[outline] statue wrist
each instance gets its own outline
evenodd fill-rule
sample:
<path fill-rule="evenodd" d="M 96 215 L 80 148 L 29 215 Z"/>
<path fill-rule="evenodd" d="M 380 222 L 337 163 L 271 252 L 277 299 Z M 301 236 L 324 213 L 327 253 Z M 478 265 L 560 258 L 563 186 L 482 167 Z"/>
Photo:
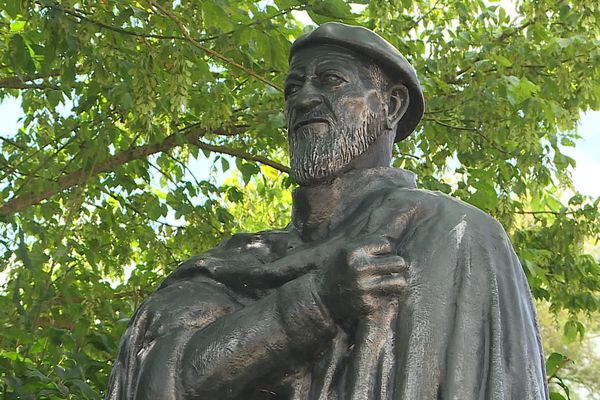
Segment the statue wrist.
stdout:
<path fill-rule="evenodd" d="M 313 274 L 307 274 L 282 286 L 278 291 L 278 311 L 282 325 L 290 341 L 292 348 L 305 355 L 307 348 L 317 349 L 329 342 L 337 332 L 337 327 L 328 309 L 323 302 L 318 292 L 317 277 Z"/>

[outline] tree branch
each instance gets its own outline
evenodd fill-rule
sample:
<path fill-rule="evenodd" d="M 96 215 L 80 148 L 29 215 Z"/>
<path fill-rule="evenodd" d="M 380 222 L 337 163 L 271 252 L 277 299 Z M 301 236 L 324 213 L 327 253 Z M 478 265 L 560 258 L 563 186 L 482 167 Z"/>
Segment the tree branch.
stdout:
<path fill-rule="evenodd" d="M 430 121 L 445 127 L 448 128 L 457 130 L 472 131 L 476 132 L 479 130 L 476 128 L 469 127 L 465 126 L 462 126 L 452 125 L 439 120 L 440 119 L 430 118 L 423 118 L 423 121 Z"/>
<path fill-rule="evenodd" d="M 162 141 L 157 143 L 138 146 L 133 146 L 128 149 L 96 163 L 88 170 L 84 169 L 68 174 L 56 180 L 50 188 L 40 191 L 31 191 L 12 198 L 0 206 L 0 216 L 7 216 L 23 210 L 30 206 L 35 205 L 63 191 L 82 184 L 91 178 L 105 172 L 111 171 L 131 161 L 144 159 L 153 154 L 160 152 L 166 152 L 183 144 L 198 144 L 198 137 L 211 133 L 217 133 L 226 129 L 220 129 L 215 132 L 199 131 L 198 127 L 185 129 L 169 136 Z M 232 129 L 240 129 L 238 126 Z"/>
<path fill-rule="evenodd" d="M 297 6 L 290 6 L 270 15 L 265 16 L 264 18 L 258 19 L 246 24 L 240 24 L 235 28 L 227 32 L 222 33 L 217 35 L 206 37 L 200 39 L 201 42 L 205 42 L 209 41 L 216 40 L 223 37 L 228 36 L 234 33 L 240 28 L 246 28 L 254 26 L 259 25 L 267 21 L 270 21 L 275 18 L 289 13 L 295 10 L 303 10 L 307 7 Z"/>
<path fill-rule="evenodd" d="M 4 141 L 5 142 L 18 149 L 25 151 L 29 150 L 29 148 L 28 147 L 17 142 L 9 138 L 8 138 L 1 136 L 0 135 L 0 140 Z"/>
<path fill-rule="evenodd" d="M 247 74 L 283 93 L 283 88 L 271 81 L 265 78 L 248 68 L 240 64 L 234 60 L 202 44 L 191 36 L 182 21 L 175 15 L 162 7 L 153 0 L 148 1 L 154 9 L 155 8 L 159 13 L 173 21 L 177 26 L 182 35 L 186 38 L 187 41 L 213 58 L 218 59 L 236 68 L 241 70 Z"/>
<path fill-rule="evenodd" d="M 60 70 L 55 69 L 46 74 L 40 74 L 17 76 L 12 76 L 0 78 L 0 88 L 20 88 L 14 86 L 24 85 L 28 82 L 31 82 L 40 79 L 44 79 L 61 75 L 60 74 Z"/>
<path fill-rule="evenodd" d="M 411 158 L 416 160 L 420 160 L 422 158 L 420 157 L 412 154 L 399 152 L 396 155 L 400 157 L 405 157 Z"/>
<path fill-rule="evenodd" d="M 7 89 L 17 89 L 21 90 L 36 89 L 44 90 L 45 89 L 60 90 L 59 86 L 47 83 L 36 84 L 34 83 L 30 84 L 24 83 L 11 83 L 13 84 L 8 84 L 0 85 L 0 88 Z"/>
<path fill-rule="evenodd" d="M 425 13 L 421 15 L 418 19 L 414 21 L 406 28 L 405 32 L 407 32 L 414 28 L 422 21 L 430 15 L 437 7 L 440 1 L 441 0 L 437 0 L 435 4 Z"/>
<path fill-rule="evenodd" d="M 10 166 L 7 165 L 6 169 L 3 171 L 3 175 L 0 176 L 0 180 L 6 179 L 9 175 L 16 172 L 21 175 L 25 175 L 25 174 L 16 170 L 20 167 L 20 166 L 28 161 L 34 157 L 42 151 L 47 147 L 51 145 L 60 143 L 60 141 L 68 135 L 72 133 L 71 131 L 65 131 L 64 133 L 54 138 L 42 145 L 31 153 L 27 155 L 22 159 L 14 165 Z M 73 137 L 68 140 L 67 144 L 72 142 L 77 137 Z M 60 146 L 59 150 L 64 148 L 64 144 Z M 56 153 L 56 150 L 51 157 L 54 157 Z M 26 174 L 27 175 L 31 174 Z"/>
<path fill-rule="evenodd" d="M 430 121 L 450 129 L 460 130 L 472 132 L 481 137 L 485 141 L 493 148 L 507 156 L 512 156 L 510 153 L 497 146 L 487 137 L 482 133 L 480 129 L 471 127 L 463 126 L 457 126 L 449 124 L 434 118 L 423 118 L 423 121 Z"/>
<path fill-rule="evenodd" d="M 470 63 L 469 65 L 457 71 L 454 79 L 450 77 L 442 78 L 445 82 L 455 84 L 461 83 L 457 80 L 467 72 L 471 70 L 475 64 L 477 62 L 481 60 L 483 56 L 480 55 L 469 61 Z M 507 30 L 502 33 L 495 41 L 499 43 L 503 42 L 504 40 L 521 32 L 528 27 L 534 23 L 534 20 L 529 20 L 521 25 L 513 28 L 512 30 Z"/>
<path fill-rule="evenodd" d="M 546 210 L 542 210 L 544 211 L 513 211 L 515 214 L 532 215 L 549 214 L 558 216 L 562 214 L 566 215 L 570 214 L 574 214 L 577 212 L 573 210 L 571 211 L 561 212 Z"/>
<path fill-rule="evenodd" d="M 78 10 L 61 7 L 58 3 L 44 3 L 36 2 L 41 6 L 58 10 L 70 16 L 108 30 L 118 33 L 136 37 L 166 40 L 178 40 L 187 41 L 188 39 L 182 36 L 153 34 L 147 34 L 124 28 L 113 26 L 89 17 L 83 14 Z M 306 7 L 296 5 L 284 9 L 260 19 L 255 20 L 249 23 L 239 25 L 234 29 L 217 35 L 204 37 L 198 41 L 205 42 L 216 40 L 222 37 L 228 36 L 236 32 L 240 28 L 252 27 L 263 23 L 279 16 L 287 14 L 295 10 L 301 10 Z"/>
<path fill-rule="evenodd" d="M 220 153 L 225 154 L 244 159 L 250 161 L 258 162 L 262 164 L 267 165 L 271 167 L 284 173 L 290 174 L 291 172 L 290 168 L 284 165 L 274 161 L 262 156 L 253 155 L 238 149 L 234 149 L 222 146 L 219 146 L 206 143 L 198 139 L 195 143 L 198 147 L 207 150 Z"/>

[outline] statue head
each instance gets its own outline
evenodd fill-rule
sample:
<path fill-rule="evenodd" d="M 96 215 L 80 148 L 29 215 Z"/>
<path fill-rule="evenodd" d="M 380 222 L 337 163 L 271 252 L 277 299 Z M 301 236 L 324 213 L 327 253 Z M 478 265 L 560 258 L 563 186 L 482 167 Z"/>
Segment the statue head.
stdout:
<path fill-rule="evenodd" d="M 424 107 L 423 96 L 414 70 L 398 50 L 378 35 L 368 29 L 336 23 L 327 23 L 295 41 L 290 52 L 290 67 L 285 86 L 286 107 L 292 171 L 295 178 L 300 185 L 310 185 L 319 183 L 352 169 L 390 165 L 393 143 L 407 137 L 420 121 Z"/>

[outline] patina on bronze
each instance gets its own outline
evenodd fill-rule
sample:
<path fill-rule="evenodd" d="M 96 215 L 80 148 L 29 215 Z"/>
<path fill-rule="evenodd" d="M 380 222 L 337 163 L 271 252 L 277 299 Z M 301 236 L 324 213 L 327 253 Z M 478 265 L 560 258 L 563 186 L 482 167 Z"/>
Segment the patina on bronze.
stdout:
<path fill-rule="evenodd" d="M 294 191 L 292 223 L 284 230 L 235 235 L 216 248 L 182 263 L 138 309 L 125 332 L 110 380 L 107 399 L 248 399 L 405 399 L 547 399 L 543 357 L 532 300 L 521 266 L 501 225 L 480 210 L 440 193 L 416 189 L 413 173 L 390 167 L 393 143 L 412 133 L 423 114 L 424 104 L 417 77 L 405 58 L 383 38 L 363 28 L 329 22 L 293 43 L 285 89 L 292 172 L 301 186 Z"/>

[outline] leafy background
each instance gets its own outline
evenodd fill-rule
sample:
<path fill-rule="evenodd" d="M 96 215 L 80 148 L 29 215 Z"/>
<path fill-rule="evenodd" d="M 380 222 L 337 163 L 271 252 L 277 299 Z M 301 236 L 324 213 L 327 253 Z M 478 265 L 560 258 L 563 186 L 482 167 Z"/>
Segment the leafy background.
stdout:
<path fill-rule="evenodd" d="M 553 399 L 598 398 L 600 377 L 597 345 L 600 280 L 597 240 L 600 232 L 599 201 L 574 190 L 570 172 L 576 162 L 566 154 L 578 138 L 576 128 L 582 112 L 600 109 L 600 4 L 595 0 L 520 0 L 509 13 L 500 3 L 472 0 L 345 1 L 341 0 L 214 1 L 104 0 L 99 1 L 0 0 L 0 100 L 18 98 L 23 115 L 20 130 L 0 135 L 0 284 L 0 374 L 3 399 L 101 399 L 120 337 L 135 308 L 179 262 L 214 245 L 232 233 L 287 225 L 294 182 L 289 178 L 282 91 L 290 42 L 313 25 L 332 20 L 368 26 L 396 45 L 417 69 L 427 101 L 427 111 L 417 133 L 396 147 L 394 165 L 416 171 L 421 187 L 451 194 L 494 215 L 509 232 L 539 305 Z"/>

